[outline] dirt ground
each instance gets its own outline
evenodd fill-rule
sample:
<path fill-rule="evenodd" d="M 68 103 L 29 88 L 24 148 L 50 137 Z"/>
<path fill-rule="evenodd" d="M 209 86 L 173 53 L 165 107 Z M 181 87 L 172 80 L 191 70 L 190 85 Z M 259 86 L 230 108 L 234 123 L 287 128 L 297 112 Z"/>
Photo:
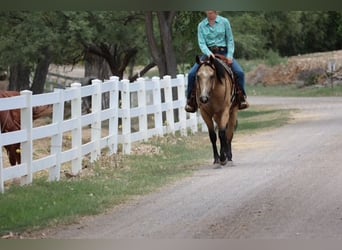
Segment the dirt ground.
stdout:
<path fill-rule="evenodd" d="M 251 97 L 250 102 L 254 105 L 264 105 L 287 109 L 297 109 L 292 121 L 283 127 L 246 136 L 237 134 L 233 143 L 233 164 L 220 169 L 214 169 L 210 166 L 206 166 L 195 172 L 193 176 L 189 177 L 163 188 L 159 191 L 143 197 L 137 198 L 102 215 L 84 218 L 77 224 L 48 229 L 38 233 L 32 238 L 55 238 L 59 239 L 78 238 L 106 239 L 115 238 L 181 239 L 188 238 L 271 239 L 281 239 L 342 238 L 342 173 L 340 169 L 342 158 L 340 151 L 342 147 L 342 98 L 289 98 Z"/>

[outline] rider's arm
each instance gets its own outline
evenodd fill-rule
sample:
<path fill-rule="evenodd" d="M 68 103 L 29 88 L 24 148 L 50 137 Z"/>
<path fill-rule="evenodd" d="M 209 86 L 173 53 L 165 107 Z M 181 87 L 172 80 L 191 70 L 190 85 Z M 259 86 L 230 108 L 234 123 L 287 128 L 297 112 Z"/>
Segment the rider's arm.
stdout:
<path fill-rule="evenodd" d="M 227 19 L 226 18 L 224 23 L 226 28 L 226 39 L 228 52 L 227 53 L 227 58 L 232 60 L 233 58 L 235 46 L 234 48 L 234 39 L 231 26 L 229 20 Z"/>

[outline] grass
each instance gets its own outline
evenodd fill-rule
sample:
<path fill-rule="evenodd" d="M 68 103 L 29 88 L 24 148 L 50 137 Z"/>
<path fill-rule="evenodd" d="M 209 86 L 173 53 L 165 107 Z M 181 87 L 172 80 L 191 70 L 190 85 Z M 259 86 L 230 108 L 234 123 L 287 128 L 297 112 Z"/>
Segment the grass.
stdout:
<path fill-rule="evenodd" d="M 320 87 L 314 86 L 299 88 L 297 86 L 293 85 L 271 86 L 253 85 L 255 86 L 247 86 L 247 91 L 249 96 L 272 96 L 295 97 L 319 97 L 338 96 L 342 96 L 342 85 L 338 85 L 333 87 L 334 88 L 328 87 Z"/>
<path fill-rule="evenodd" d="M 291 114 L 292 110 L 255 110 L 251 109 L 239 113 L 239 117 L 238 122 L 239 120 L 238 131 L 245 133 L 250 133 L 250 131 L 262 130 L 279 127 L 283 125 L 289 121 Z"/>
<path fill-rule="evenodd" d="M 114 206 L 137 196 L 143 195 L 190 174 L 200 166 L 211 164 L 212 158 L 212 152 L 209 138 L 207 133 L 197 133 L 186 137 L 178 135 L 170 135 L 163 137 L 153 138 L 147 142 L 136 145 L 136 153 L 128 156 L 118 155 L 101 157 L 98 161 L 83 170 L 81 176 L 69 179 L 64 178 L 58 182 L 48 182 L 42 177 L 34 180 L 33 184 L 23 187 L 11 186 L 4 194 L 0 194 L 0 235 L 5 235 L 12 232 L 16 235 L 51 226 L 76 222 L 83 216 L 98 214 Z M 251 109 L 239 113 L 239 125 L 237 133 L 253 133 L 259 130 L 284 125 L 290 118 L 290 111 L 278 110 Z"/>

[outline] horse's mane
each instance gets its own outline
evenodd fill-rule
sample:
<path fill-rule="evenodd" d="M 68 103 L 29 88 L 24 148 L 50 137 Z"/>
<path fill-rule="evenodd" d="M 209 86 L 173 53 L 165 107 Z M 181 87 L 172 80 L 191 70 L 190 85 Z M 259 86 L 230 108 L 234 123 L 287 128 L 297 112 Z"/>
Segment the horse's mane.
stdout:
<path fill-rule="evenodd" d="M 215 58 L 212 58 L 209 60 L 201 63 L 201 65 L 205 65 L 210 67 L 213 68 L 216 74 L 217 79 L 222 83 L 226 76 L 226 70 L 225 68 L 220 61 Z"/>
<path fill-rule="evenodd" d="M 213 64 L 216 70 L 215 69 L 216 73 L 217 79 L 222 83 L 226 76 L 226 70 L 225 68 L 220 61 L 215 58 L 213 61 Z"/>

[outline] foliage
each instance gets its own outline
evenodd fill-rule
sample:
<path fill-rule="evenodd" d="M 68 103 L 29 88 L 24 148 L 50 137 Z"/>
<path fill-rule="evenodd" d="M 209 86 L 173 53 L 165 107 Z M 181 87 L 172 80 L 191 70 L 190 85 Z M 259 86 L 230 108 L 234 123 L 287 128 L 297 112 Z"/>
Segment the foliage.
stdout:
<path fill-rule="evenodd" d="M 0 31 L 2 35 L 0 39 L 0 66 L 6 69 L 11 65 L 19 62 L 34 69 L 39 59 L 43 58 L 46 50 L 52 54 L 52 64 L 70 64 L 82 60 L 85 48 L 107 46 L 110 50 L 118 52 L 111 58 L 117 65 L 124 59 L 125 51 L 133 48 L 138 51 L 131 65 L 145 65 L 151 62 L 151 55 L 146 37 L 145 16 L 145 11 L 1 11 L 0 16 Z M 264 58 L 272 51 L 282 56 L 287 56 L 322 51 L 342 49 L 342 11 L 223 11 L 218 14 L 228 18 L 231 23 L 235 40 L 235 57 L 247 59 Z M 178 11 L 172 26 L 172 41 L 180 71 L 184 74 L 193 65 L 195 55 L 200 54 L 197 42 L 197 25 L 205 17 L 205 13 L 201 11 Z M 156 39 L 161 40 L 160 34 L 156 33 Z M 156 30 L 159 24 L 155 23 Z"/>
<path fill-rule="evenodd" d="M 298 80 L 300 80 L 304 81 L 304 86 L 306 86 L 315 85 L 319 83 L 319 79 L 326 74 L 325 70 L 321 68 L 314 68 L 316 69 L 307 70 L 300 72 L 298 76 Z"/>
<path fill-rule="evenodd" d="M 204 12 L 187 11 L 183 11 L 178 13 L 175 20 L 173 30 L 174 28 L 174 43 L 176 50 L 177 61 L 180 66 L 180 73 L 186 73 L 195 62 L 195 56 L 202 54 L 197 44 L 197 28 L 198 24 L 205 16 Z"/>
<path fill-rule="evenodd" d="M 284 63 L 286 63 L 286 58 L 281 57 L 279 54 L 280 53 L 274 52 L 274 51 L 270 49 L 265 54 L 264 58 L 266 65 L 273 66 L 278 65 Z"/>
<path fill-rule="evenodd" d="M 19 61 L 25 65 L 29 65 L 33 68 L 37 61 L 44 56 L 42 52 L 46 47 L 53 55 L 54 61 L 57 62 L 69 63 L 77 59 L 80 53 L 79 46 L 77 43 L 73 43 L 69 32 L 66 32 L 65 28 L 66 28 L 62 12 L 41 11 L 39 12 L 17 11 L 11 11 L 7 12 L 2 12 L 0 16 L 0 33 L 5 34 L 0 41 L 0 59 L 1 65 L 9 66 Z"/>
<path fill-rule="evenodd" d="M 234 56 L 237 58 L 243 58 L 247 59 L 263 57 L 264 51 L 264 47 L 266 40 L 264 36 L 262 36 L 262 29 L 265 25 L 265 21 L 262 15 L 255 12 L 224 12 L 220 14 L 229 19 L 233 32 L 234 39 L 235 43 L 235 51 Z"/>

